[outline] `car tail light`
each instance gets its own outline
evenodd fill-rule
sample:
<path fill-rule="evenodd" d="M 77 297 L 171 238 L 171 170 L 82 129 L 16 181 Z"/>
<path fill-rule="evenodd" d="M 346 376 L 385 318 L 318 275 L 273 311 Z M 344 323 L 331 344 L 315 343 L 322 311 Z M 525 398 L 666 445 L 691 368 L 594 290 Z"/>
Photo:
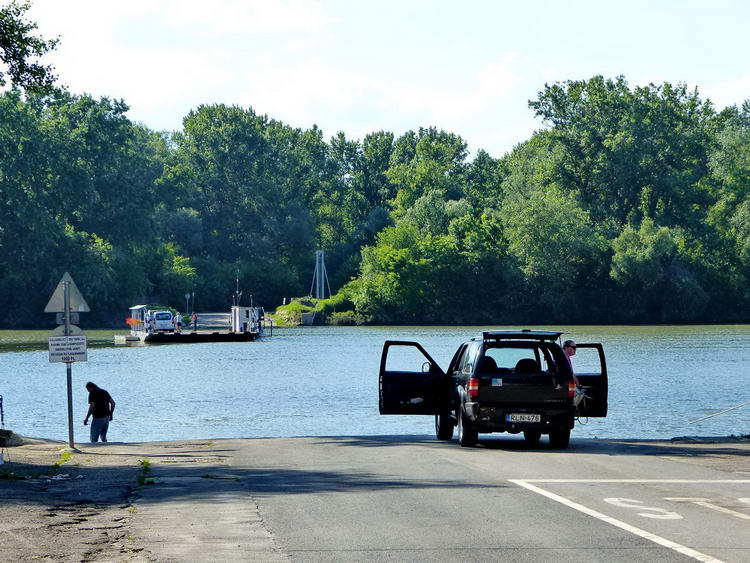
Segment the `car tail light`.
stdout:
<path fill-rule="evenodd" d="M 576 393 L 576 383 L 572 381 L 570 381 L 568 387 L 568 396 L 570 397 L 574 397 Z"/>
<path fill-rule="evenodd" d="M 478 394 L 479 384 L 479 379 L 475 378 L 470 378 L 468 384 L 468 393 L 471 398 L 475 398 Z"/>

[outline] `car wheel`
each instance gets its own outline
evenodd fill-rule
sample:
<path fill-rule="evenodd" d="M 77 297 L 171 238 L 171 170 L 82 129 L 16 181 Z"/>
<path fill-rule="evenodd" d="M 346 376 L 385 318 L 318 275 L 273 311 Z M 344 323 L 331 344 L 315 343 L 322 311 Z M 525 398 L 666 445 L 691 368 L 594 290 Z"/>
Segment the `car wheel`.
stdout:
<path fill-rule="evenodd" d="M 553 431 L 551 431 L 549 435 L 550 445 L 553 449 L 565 449 L 568 447 L 570 439 L 570 428 L 563 428 Z"/>
<path fill-rule="evenodd" d="M 458 422 L 458 436 L 459 444 L 463 447 L 470 447 L 475 446 L 478 440 L 478 434 L 477 430 L 471 428 L 467 428 L 466 419 L 460 408 L 459 407 Z"/>
<path fill-rule="evenodd" d="M 541 436 L 541 431 L 535 430 L 527 430 L 523 432 L 525 440 L 529 445 L 535 445 L 539 443 Z"/>
<path fill-rule="evenodd" d="M 450 415 L 448 414 L 435 415 L 435 426 L 437 438 L 439 440 L 450 440 L 453 438 L 454 430 L 454 425 Z"/>

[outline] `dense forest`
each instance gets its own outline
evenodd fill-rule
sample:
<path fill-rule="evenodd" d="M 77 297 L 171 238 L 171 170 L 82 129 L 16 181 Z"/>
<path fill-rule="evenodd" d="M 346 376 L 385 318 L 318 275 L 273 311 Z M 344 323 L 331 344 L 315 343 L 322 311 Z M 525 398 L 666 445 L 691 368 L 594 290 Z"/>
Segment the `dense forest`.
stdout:
<path fill-rule="evenodd" d="M 545 126 L 499 159 L 480 149 L 471 155 L 460 134 L 429 127 L 399 135 L 379 130 L 356 140 L 339 133 L 328 139 L 319 128 L 298 129 L 247 108 L 219 104 L 197 107 L 184 118 L 181 131 L 160 133 L 128 119 L 126 101 L 80 95 L 56 87 L 28 88 L 16 79 L 0 99 L 0 328 L 37 327 L 49 321 L 42 311 L 63 272 L 69 271 L 91 307 L 85 326 L 121 326 L 129 306 L 145 301 L 181 307 L 186 292 L 195 292 L 196 310 L 228 310 L 237 277 L 245 298 L 268 309 L 309 292 L 316 248 L 325 250 L 330 281 L 339 311 L 350 310 L 358 322 L 435 324 L 745 322 L 750 312 L 750 104 L 720 110 L 681 83 L 631 87 L 624 77 L 591 79 L 545 85 L 528 107 Z"/>

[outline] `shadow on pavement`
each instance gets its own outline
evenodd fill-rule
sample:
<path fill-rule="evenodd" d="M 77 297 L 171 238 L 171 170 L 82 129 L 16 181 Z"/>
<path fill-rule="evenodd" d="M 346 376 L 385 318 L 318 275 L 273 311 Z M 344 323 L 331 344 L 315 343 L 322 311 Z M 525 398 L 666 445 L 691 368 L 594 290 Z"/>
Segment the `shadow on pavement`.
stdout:
<path fill-rule="evenodd" d="M 0 466 L 0 503 L 15 503 L 33 506 L 79 504 L 117 505 L 127 501 L 132 493 L 147 492 L 141 502 L 161 502 L 178 501 L 213 502 L 217 495 L 236 494 L 258 497 L 295 494 L 325 494 L 357 490 L 365 491 L 411 489 L 495 489 L 506 486 L 495 482 L 468 482 L 462 479 L 440 479 L 433 474 L 415 478 L 390 474 L 387 468 L 381 473 L 336 468 L 335 456 L 323 468 L 308 469 L 267 463 L 263 458 L 251 458 L 250 467 L 232 466 L 228 459 L 241 448 L 217 439 L 199 448 L 190 443 L 173 446 L 169 444 L 148 445 L 120 444 L 110 450 L 108 446 L 88 447 L 78 455 L 79 464 L 63 464 L 55 470 L 53 466 L 16 461 Z M 429 436 L 366 436 L 305 438 L 305 447 L 364 448 L 412 448 L 406 456 L 417 455 L 422 447 L 455 452 L 457 461 L 463 456 L 500 456 L 507 451 L 523 451 L 536 456 L 540 454 L 564 455 L 651 456 L 678 457 L 709 460 L 727 458 L 733 462 L 746 463 L 750 455 L 750 441 L 705 442 L 681 442 L 573 439 L 568 450 L 550 450 L 545 438 L 538 446 L 531 446 L 517 436 L 483 436 L 477 448 L 461 448 L 456 441 L 439 441 Z M 99 456 L 112 456 L 111 462 L 86 464 Z M 286 439 L 283 448 L 295 448 L 294 439 Z M 148 471 L 144 470 L 142 460 L 148 460 Z"/>
<path fill-rule="evenodd" d="M 462 448 L 463 451 L 499 450 L 518 451 L 530 451 L 544 453 L 569 454 L 636 455 L 700 457 L 705 456 L 727 456 L 750 457 L 750 441 L 745 439 L 721 438 L 693 438 L 675 439 L 671 441 L 657 440 L 609 439 L 605 440 L 584 438 L 571 438 L 569 449 L 561 450 L 551 449 L 545 436 L 537 445 L 531 445 L 525 441 L 521 435 L 495 434 L 497 435 L 481 435 L 477 448 Z M 419 436 L 406 435 L 402 436 L 371 436 L 331 437 L 319 438 L 326 443 L 346 447 L 392 447 L 422 445 L 426 447 L 443 447 L 460 448 L 455 438 L 449 441 L 441 441 L 429 435 Z"/>

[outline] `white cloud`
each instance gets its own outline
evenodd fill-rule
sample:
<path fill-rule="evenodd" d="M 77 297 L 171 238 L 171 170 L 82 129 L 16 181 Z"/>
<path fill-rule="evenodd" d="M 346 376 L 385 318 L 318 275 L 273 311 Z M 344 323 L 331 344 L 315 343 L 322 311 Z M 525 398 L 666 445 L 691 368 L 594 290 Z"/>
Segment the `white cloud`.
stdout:
<path fill-rule="evenodd" d="M 713 83 L 701 88 L 700 91 L 702 97 L 706 97 L 711 99 L 717 109 L 722 109 L 728 106 L 735 105 L 739 106 L 746 100 L 750 99 L 750 74 L 745 74 L 735 78 L 722 82 Z"/>
<path fill-rule="evenodd" d="M 326 11 L 325 3 L 315 0 L 225 0 L 208 5 L 202 0 L 135 0 L 126 5 L 90 0 L 37 0 L 30 14 L 43 36 L 62 36 L 59 48 L 49 57 L 61 79 L 73 92 L 122 98 L 131 106 L 130 117 L 156 129 L 179 129 L 183 116 L 201 103 L 239 104 L 299 127 L 321 126 L 328 137 L 343 129 L 349 137 L 360 138 L 370 132 L 383 129 L 399 134 L 407 129 L 433 125 L 456 132 L 471 141 L 472 149 L 486 148 L 495 154 L 520 140 L 509 135 L 530 134 L 529 113 L 522 95 L 527 63 L 516 53 L 506 53 L 470 69 L 425 70 L 400 75 L 388 64 L 354 58 L 326 56 L 325 44 L 336 42 L 336 19 Z"/>
<path fill-rule="evenodd" d="M 523 64 L 519 55 L 509 54 L 494 62 L 486 64 L 463 83 L 454 83 L 442 76 L 431 83 L 420 82 L 417 78 L 396 80 L 385 70 L 377 74 L 360 70 L 347 71 L 320 57 L 308 57 L 283 66 L 278 65 L 273 57 L 259 57 L 249 65 L 253 72 L 241 86 L 243 93 L 239 100 L 242 105 L 251 105 L 258 111 L 300 127 L 308 127 L 314 123 L 323 127 L 328 136 L 342 129 L 351 137 L 362 138 L 365 134 L 381 129 L 388 129 L 397 133 L 409 128 L 434 125 L 465 136 L 467 130 L 473 131 L 476 138 L 471 139 L 473 148 L 488 148 L 498 153 L 500 146 L 511 146 L 515 142 L 507 137 L 509 131 L 516 135 L 520 128 L 527 137 L 533 129 L 528 123 L 528 112 L 521 88 Z M 512 106 L 519 106 L 508 118 L 505 113 Z"/>

